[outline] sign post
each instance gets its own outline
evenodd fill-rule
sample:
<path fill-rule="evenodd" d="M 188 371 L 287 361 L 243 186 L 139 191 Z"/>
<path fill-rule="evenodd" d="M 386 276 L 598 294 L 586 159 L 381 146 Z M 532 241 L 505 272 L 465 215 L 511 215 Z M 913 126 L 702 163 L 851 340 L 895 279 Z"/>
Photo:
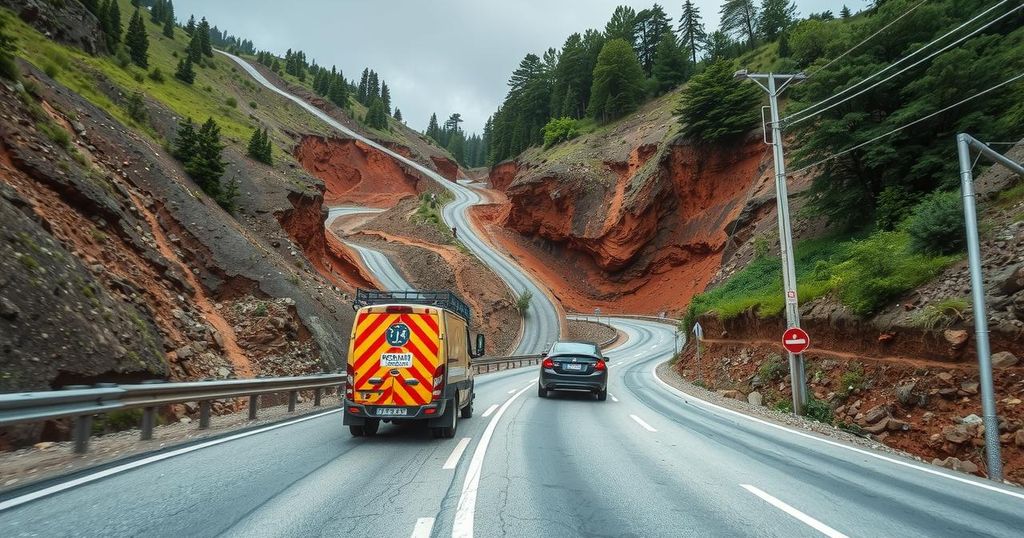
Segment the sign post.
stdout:
<path fill-rule="evenodd" d="M 703 337 L 703 331 L 699 322 L 696 322 L 692 330 L 695 337 L 696 355 L 696 361 L 698 377 L 698 381 L 703 382 L 701 367 L 701 344 Z"/>

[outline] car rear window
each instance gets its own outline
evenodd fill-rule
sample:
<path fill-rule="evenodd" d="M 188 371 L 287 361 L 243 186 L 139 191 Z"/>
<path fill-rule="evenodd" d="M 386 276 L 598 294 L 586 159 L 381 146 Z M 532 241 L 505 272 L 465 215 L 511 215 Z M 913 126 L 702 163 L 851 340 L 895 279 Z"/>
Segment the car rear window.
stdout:
<path fill-rule="evenodd" d="M 558 343 L 554 344 L 551 350 L 551 355 L 576 354 L 582 354 L 596 356 L 601 356 L 596 345 L 584 343 L 566 342 L 568 343 Z"/>

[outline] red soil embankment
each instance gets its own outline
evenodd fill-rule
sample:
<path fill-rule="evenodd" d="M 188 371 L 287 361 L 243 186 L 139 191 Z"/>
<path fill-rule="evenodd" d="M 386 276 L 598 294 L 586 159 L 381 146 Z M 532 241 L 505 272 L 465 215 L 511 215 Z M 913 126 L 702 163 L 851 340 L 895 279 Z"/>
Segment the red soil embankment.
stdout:
<path fill-rule="evenodd" d="M 682 143 L 663 148 L 656 162 L 648 162 L 660 153 L 655 145 L 642 145 L 631 151 L 626 161 L 604 161 L 604 169 L 579 176 L 572 171 L 531 173 L 528 168 L 509 161 L 493 168 L 491 178 L 492 187 L 505 189 L 509 201 L 501 207 L 475 209 L 474 216 L 490 237 L 546 282 L 567 308 L 586 312 L 600 306 L 603 310 L 650 313 L 680 311 L 694 295 L 701 292 L 717 271 L 729 239 L 731 223 L 740 216 L 752 194 L 765 184 L 766 153 L 760 141 L 748 140 L 732 148 L 697 147 Z"/>
<path fill-rule="evenodd" d="M 310 195 L 306 193 L 293 193 L 288 197 L 294 208 L 277 214 L 282 227 L 302 250 L 306 257 L 317 271 L 334 285 L 347 292 L 352 292 L 355 287 L 376 288 L 373 279 L 365 274 L 360 264 L 356 262 L 351 251 L 325 230 L 324 224 L 323 199 L 322 194 Z"/>
<path fill-rule="evenodd" d="M 295 149 L 295 157 L 305 169 L 325 183 L 324 202 L 328 205 L 355 204 L 379 208 L 391 207 L 404 197 L 417 194 L 423 190 L 422 179 L 407 169 L 389 155 L 356 140 L 305 136 Z"/>
<path fill-rule="evenodd" d="M 448 158 L 435 156 L 431 155 L 431 160 L 434 164 L 436 169 L 440 175 L 451 181 L 457 181 L 459 174 L 459 167 L 457 163 Z"/>

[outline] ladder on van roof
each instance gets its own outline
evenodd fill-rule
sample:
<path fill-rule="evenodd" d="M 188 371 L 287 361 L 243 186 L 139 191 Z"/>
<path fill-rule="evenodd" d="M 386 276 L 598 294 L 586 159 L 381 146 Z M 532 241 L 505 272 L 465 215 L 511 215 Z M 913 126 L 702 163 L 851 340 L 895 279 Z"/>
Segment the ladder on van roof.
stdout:
<path fill-rule="evenodd" d="M 413 290 L 391 291 L 384 291 L 357 289 L 354 302 L 355 307 L 391 304 L 412 304 L 437 307 L 449 310 L 459 315 L 469 322 L 471 315 L 470 307 L 454 293 L 449 291 L 419 291 Z"/>

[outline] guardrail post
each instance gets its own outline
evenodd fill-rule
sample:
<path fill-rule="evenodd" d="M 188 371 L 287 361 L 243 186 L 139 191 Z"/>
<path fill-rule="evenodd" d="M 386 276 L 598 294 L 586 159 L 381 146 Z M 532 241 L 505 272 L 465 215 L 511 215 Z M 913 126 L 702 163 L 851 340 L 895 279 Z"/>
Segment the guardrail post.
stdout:
<path fill-rule="evenodd" d="M 249 420 L 255 420 L 257 417 L 257 412 L 259 396 L 257 395 L 251 395 L 249 398 L 249 411 L 248 416 Z"/>
<path fill-rule="evenodd" d="M 317 407 L 321 406 L 321 402 L 323 390 L 322 388 L 316 388 L 314 392 L 314 406 Z"/>
<path fill-rule="evenodd" d="M 74 453 L 79 454 L 87 453 L 89 440 L 91 433 L 93 419 L 93 415 L 82 415 L 75 417 L 74 422 L 73 440 L 74 442 Z"/>
<path fill-rule="evenodd" d="M 295 410 L 298 397 L 298 391 L 289 391 L 288 413 L 293 413 Z"/>
<path fill-rule="evenodd" d="M 200 412 L 199 429 L 205 429 L 209 428 L 210 424 L 211 414 L 211 402 L 207 400 L 199 402 Z"/>
<path fill-rule="evenodd" d="M 145 407 L 143 411 L 141 429 L 141 440 L 147 441 L 152 439 L 155 422 L 155 417 L 156 407 Z"/>

